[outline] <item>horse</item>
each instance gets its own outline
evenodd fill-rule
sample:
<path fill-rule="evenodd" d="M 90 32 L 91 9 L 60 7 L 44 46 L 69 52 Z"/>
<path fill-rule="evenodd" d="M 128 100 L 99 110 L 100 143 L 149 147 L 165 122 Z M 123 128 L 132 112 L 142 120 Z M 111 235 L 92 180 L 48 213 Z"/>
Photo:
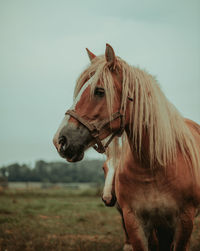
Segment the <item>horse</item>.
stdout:
<path fill-rule="evenodd" d="M 125 242 L 123 247 L 123 251 L 133 251 L 132 246 L 129 239 L 128 234 L 126 229 L 122 211 L 117 201 L 115 194 L 115 177 L 116 169 L 123 163 L 120 163 L 120 157 L 116 159 L 118 160 L 113 159 L 113 155 L 118 154 L 119 157 L 121 154 L 121 148 L 115 138 L 114 140 L 106 150 L 106 156 L 107 158 L 102 167 L 103 171 L 104 171 L 105 183 L 103 188 L 102 199 L 105 205 L 105 206 L 110 207 L 116 206 L 117 211 L 120 213 L 122 225 L 125 237 Z M 158 244 L 155 234 L 148 240 L 149 244 L 149 249 L 152 250 L 157 250 Z M 127 147 L 129 147 L 128 145 L 127 143 Z"/>
<path fill-rule="evenodd" d="M 111 207 L 115 205 L 116 201 L 115 191 L 114 186 L 114 178 L 116 170 L 119 166 L 120 162 L 121 148 L 119 145 L 118 139 L 116 138 L 114 138 L 110 145 L 107 148 L 105 152 L 106 159 L 102 167 L 104 174 L 105 181 L 104 184 L 102 195 L 102 199 L 104 203 L 107 207 Z M 116 154 L 120 157 L 116 159 L 115 159 L 112 157 L 116 155 Z"/>
<path fill-rule="evenodd" d="M 102 167 L 102 168 L 104 172 L 105 181 L 103 189 L 102 198 L 103 203 L 104 201 L 105 206 L 110 207 L 116 206 L 117 209 L 120 214 L 123 228 L 125 236 L 125 242 L 123 247 L 123 251 L 132 251 L 132 247 L 130 243 L 128 235 L 126 230 L 124 221 L 122 211 L 120 207 L 117 202 L 117 200 L 115 194 L 115 174 L 116 170 L 119 166 L 119 159 L 117 159 L 117 164 L 115 161 L 112 157 L 112 156 L 111 152 L 113 147 L 115 147 L 115 145 L 113 143 L 112 146 L 107 149 L 106 152 L 106 156 L 107 158 Z"/>
<path fill-rule="evenodd" d="M 192 232 L 194 219 L 200 204 L 200 126 L 196 123 L 183 117 L 164 95 L 156 79 L 144 70 L 131 66 L 115 54 L 114 49 L 107 43 L 105 55 L 97 56 L 87 49 L 91 63 L 78 78 L 74 92 L 74 102 L 70 110 L 66 112 L 64 118 L 53 139 L 54 144 L 60 156 L 71 162 L 83 160 L 85 150 L 93 146 L 100 153 L 104 152 L 112 140 L 116 137 L 122 137 L 122 152 L 120 158 L 123 164 L 115 171 L 115 192 L 118 203 L 122 211 L 123 217 L 130 242 L 134 251 L 145 251 L 150 249 L 149 242 L 155 234 L 158 241 L 158 250 L 168 250 L 181 251 L 188 250 L 190 237 Z M 101 143 L 106 137 L 110 137 L 106 144 Z M 129 147 L 127 149 L 127 142 L 124 138 L 124 133 L 128 140 Z M 120 156 L 112 156 L 116 159 Z"/>
<path fill-rule="evenodd" d="M 115 155 L 117 150 L 117 155 L 118 153 L 120 157 L 121 152 L 121 148 L 119 146 L 118 142 L 116 142 L 117 139 L 115 138 L 108 148 L 107 148 L 105 153 L 107 158 L 102 167 L 104 174 L 105 181 L 103 189 L 102 198 L 102 200 L 107 207 L 112 207 L 116 205 L 116 207 L 121 216 L 121 220 L 125 236 L 125 242 L 123 247 L 123 251 L 132 251 L 132 247 L 130 243 L 128 235 L 126 230 L 124 221 L 122 211 L 117 201 L 115 194 L 115 174 L 116 170 L 119 166 L 119 158 L 115 159 L 112 158 L 113 154 Z"/>
<path fill-rule="evenodd" d="M 105 205 L 105 206 L 110 207 L 116 206 L 117 209 L 120 214 L 125 237 L 125 242 L 123 247 L 123 251 L 133 251 L 132 246 L 130 243 L 128 235 L 126 229 L 122 211 L 118 203 L 115 195 L 115 191 L 114 182 L 115 173 L 117 166 L 113 167 L 112 161 L 109 157 L 104 163 L 102 168 L 103 168 L 105 180 L 105 182 L 103 190 L 102 199 Z"/>

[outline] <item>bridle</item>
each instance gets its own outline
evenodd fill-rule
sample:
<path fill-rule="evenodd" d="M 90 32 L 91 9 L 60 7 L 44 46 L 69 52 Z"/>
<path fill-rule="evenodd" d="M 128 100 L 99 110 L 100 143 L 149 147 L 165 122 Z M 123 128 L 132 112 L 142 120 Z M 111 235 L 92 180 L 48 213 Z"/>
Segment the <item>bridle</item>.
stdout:
<path fill-rule="evenodd" d="M 107 119 L 104 120 L 98 123 L 90 123 L 85 119 L 76 113 L 76 111 L 72 110 L 67 110 L 65 114 L 68 115 L 69 115 L 75 119 L 89 130 L 90 134 L 94 139 L 96 144 L 93 147 L 96 151 L 100 153 L 104 153 L 111 142 L 115 136 L 121 136 L 124 130 L 124 121 L 123 117 L 124 117 L 123 113 L 119 112 L 119 111 L 111 115 L 111 118 Z M 102 130 L 108 128 L 110 123 L 110 122 L 120 118 L 120 127 L 117 131 L 113 132 L 111 136 L 108 140 L 104 146 L 103 143 L 102 144 L 100 137 Z"/>
<path fill-rule="evenodd" d="M 77 114 L 75 110 L 70 110 L 70 109 L 66 111 L 65 115 L 69 115 L 72 117 L 84 126 L 89 130 L 90 134 L 94 139 L 95 143 L 93 147 L 96 151 L 100 153 L 104 153 L 109 145 L 111 143 L 115 136 L 116 136 L 120 137 L 123 133 L 125 129 L 125 125 L 124 106 L 122 105 L 119 111 L 116 112 L 111 115 L 110 118 L 102 120 L 102 121 L 94 123 L 94 122 L 89 123 L 86 119 Z M 103 144 L 100 138 L 103 129 L 110 128 L 109 125 L 113 120 L 120 119 L 120 125 L 119 129 L 113 132 L 108 140 L 105 144 Z M 128 100 L 132 102 L 133 98 L 129 96 L 128 95 Z"/>
<path fill-rule="evenodd" d="M 104 153 L 111 142 L 115 136 L 121 136 L 124 130 L 124 117 L 123 112 L 119 111 L 111 115 L 111 118 L 100 121 L 102 122 L 94 123 L 90 123 L 85 119 L 79 115 L 77 114 L 75 110 L 67 110 L 65 114 L 68 115 L 69 115 L 75 119 L 89 130 L 90 134 L 94 139 L 96 144 L 93 147 L 96 151 L 100 153 Z M 109 128 L 110 121 L 111 122 L 117 119 L 120 118 L 120 127 L 117 131 L 113 132 L 111 136 L 108 140 L 104 146 L 102 142 L 101 141 L 100 136 L 102 132 L 103 129 Z"/>

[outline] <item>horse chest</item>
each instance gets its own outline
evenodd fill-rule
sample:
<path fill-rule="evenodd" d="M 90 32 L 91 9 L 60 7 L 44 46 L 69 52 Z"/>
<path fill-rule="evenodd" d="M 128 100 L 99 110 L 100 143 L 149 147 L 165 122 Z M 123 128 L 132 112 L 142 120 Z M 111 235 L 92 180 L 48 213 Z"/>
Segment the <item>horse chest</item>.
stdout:
<path fill-rule="evenodd" d="M 154 225 L 158 225 L 162 222 L 166 222 L 171 225 L 175 223 L 179 208 L 178 202 L 173 195 L 173 187 L 170 183 L 161 181 L 159 182 L 155 182 L 154 177 L 150 176 L 142 177 L 142 179 L 138 179 L 141 178 L 135 176 L 130 179 L 126 179 L 121 175 L 119 175 L 118 185 L 117 189 L 118 193 L 118 201 L 121 202 L 122 208 L 124 204 L 129 207 L 134 214 L 146 224 Z"/>
<path fill-rule="evenodd" d="M 145 224 L 150 223 L 151 225 L 168 224 L 173 225 L 176 219 L 177 214 L 178 210 L 178 206 L 171 194 L 161 191 L 158 190 L 153 187 L 149 186 L 147 190 L 138 190 L 134 195 L 132 198 L 131 207 L 139 219 L 140 218 Z"/>
<path fill-rule="evenodd" d="M 176 208 L 177 206 L 175 201 L 171 195 L 170 193 L 164 191 L 160 191 L 151 187 L 152 186 L 148 186 L 147 189 L 137 189 L 137 192 L 133 194 L 132 201 L 133 206 L 135 209 L 144 208 L 151 210 L 151 209 L 156 208 Z"/>

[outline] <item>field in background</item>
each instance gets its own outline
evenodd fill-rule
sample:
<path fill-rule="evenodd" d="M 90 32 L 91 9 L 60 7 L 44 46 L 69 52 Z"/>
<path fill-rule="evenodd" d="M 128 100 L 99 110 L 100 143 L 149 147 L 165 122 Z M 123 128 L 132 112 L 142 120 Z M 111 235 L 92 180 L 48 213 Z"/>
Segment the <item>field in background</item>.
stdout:
<path fill-rule="evenodd" d="M 79 190 L 79 191 L 95 189 L 100 188 L 100 185 L 99 185 L 95 183 L 74 183 L 76 182 L 70 183 L 55 183 L 55 184 L 47 182 L 8 182 L 8 187 L 12 189 L 31 189 L 31 190 L 40 188 L 43 189 L 49 188 L 58 189 L 64 189 L 75 190 Z"/>
<path fill-rule="evenodd" d="M 121 250 L 123 243 L 123 232 L 121 228 L 121 220 L 115 208 L 106 208 L 101 200 L 98 187 L 91 187 L 87 184 L 77 188 L 78 184 L 76 184 L 70 188 L 61 187 L 57 185 L 53 187 L 44 189 L 40 188 L 30 188 L 30 183 L 27 189 L 18 184 L 18 188 L 10 188 L 1 192 L 0 199 L 0 250 L 14 251 L 31 250 L 43 251 L 47 250 L 86 251 Z"/>
<path fill-rule="evenodd" d="M 89 184 L 79 186 L 79 184 L 71 184 L 71 187 L 64 187 L 60 185 L 44 187 L 38 186 L 34 188 L 29 184 L 24 186 L 16 186 L 0 191 L 0 250 L 15 251 L 31 250 L 43 251 L 50 250 L 58 251 L 62 250 L 69 251 L 117 251 L 122 250 L 124 238 L 120 217 L 115 208 L 106 208 L 101 200 L 99 187 L 93 185 L 91 188 Z M 192 238 L 192 251 L 200 251 L 200 218 L 196 218 L 194 230 Z"/>

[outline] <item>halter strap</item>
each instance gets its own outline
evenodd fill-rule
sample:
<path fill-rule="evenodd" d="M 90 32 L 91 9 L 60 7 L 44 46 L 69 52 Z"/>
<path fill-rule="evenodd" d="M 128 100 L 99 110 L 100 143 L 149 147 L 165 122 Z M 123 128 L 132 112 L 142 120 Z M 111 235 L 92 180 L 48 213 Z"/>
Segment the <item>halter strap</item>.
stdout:
<path fill-rule="evenodd" d="M 93 147 L 96 151 L 100 153 L 104 153 L 106 150 L 106 149 L 116 135 L 121 136 L 124 130 L 123 121 L 123 116 L 119 111 L 113 114 L 112 113 L 111 119 L 105 119 L 99 123 L 90 123 L 82 117 L 77 114 L 74 110 L 67 110 L 65 114 L 68 115 L 69 115 L 78 121 L 88 129 L 92 137 L 95 139 L 96 145 L 93 146 Z M 105 145 L 103 145 L 100 139 L 101 130 L 107 127 L 109 123 L 118 118 L 119 118 L 120 118 L 120 126 L 119 130 L 115 131 L 111 136 Z"/>

